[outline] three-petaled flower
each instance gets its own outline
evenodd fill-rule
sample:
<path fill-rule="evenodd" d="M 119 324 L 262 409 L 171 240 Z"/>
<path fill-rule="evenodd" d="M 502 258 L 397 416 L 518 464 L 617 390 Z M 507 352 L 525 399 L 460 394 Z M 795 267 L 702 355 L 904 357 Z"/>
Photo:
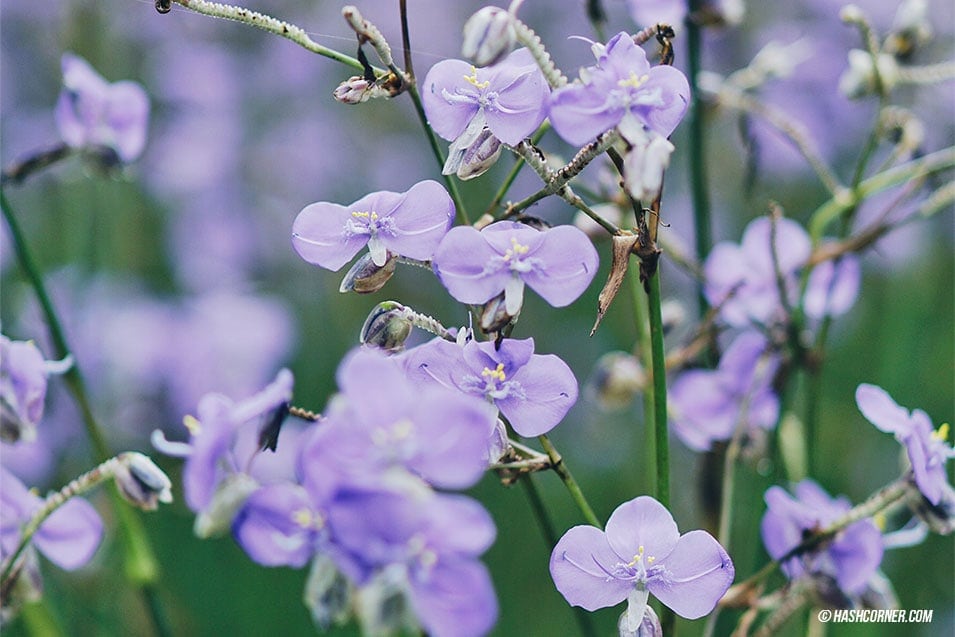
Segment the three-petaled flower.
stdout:
<path fill-rule="evenodd" d="M 615 605 L 626 599 L 628 606 L 624 621 L 629 632 L 635 632 L 644 618 L 650 593 L 683 618 L 696 619 L 712 611 L 732 583 L 735 573 L 732 561 L 718 541 L 705 531 L 697 530 L 681 535 L 669 511 L 653 497 L 641 496 L 620 505 L 609 518 L 605 531 L 589 526 L 576 526 L 567 531 L 554 548 L 550 562 L 550 572 L 557 588 L 569 603 L 591 611 Z"/>

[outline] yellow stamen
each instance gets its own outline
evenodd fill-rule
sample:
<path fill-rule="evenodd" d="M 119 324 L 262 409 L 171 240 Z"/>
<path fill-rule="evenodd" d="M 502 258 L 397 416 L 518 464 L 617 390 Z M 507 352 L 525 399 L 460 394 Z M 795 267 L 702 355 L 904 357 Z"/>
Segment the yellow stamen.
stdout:
<path fill-rule="evenodd" d="M 183 419 L 183 424 L 192 436 L 196 436 L 202 431 L 202 427 L 200 421 L 195 417 L 190 415 L 186 415 Z"/>
<path fill-rule="evenodd" d="M 320 529 L 324 525 L 324 521 L 321 515 L 312 511 L 307 508 L 302 508 L 293 512 L 291 517 L 294 523 L 303 528 L 311 528 Z"/>
<path fill-rule="evenodd" d="M 638 547 L 638 552 L 633 558 L 627 565 L 629 567 L 633 567 L 643 560 L 645 549 L 642 545 Z"/>
<path fill-rule="evenodd" d="M 880 531 L 884 531 L 886 526 L 886 517 L 884 512 L 879 512 L 872 517 L 872 519 L 875 524 Z"/>
<path fill-rule="evenodd" d="M 526 254 L 530 250 L 529 246 L 520 244 L 513 236 L 511 239 L 511 248 L 508 249 L 503 257 L 505 261 L 510 261 L 512 257 Z"/>
<path fill-rule="evenodd" d="M 618 80 L 618 86 L 622 88 L 638 88 L 644 84 L 649 80 L 649 75 L 645 74 L 641 76 L 637 76 L 632 70 L 628 79 Z"/>
<path fill-rule="evenodd" d="M 503 370 L 504 368 L 504 363 L 499 363 L 496 368 L 497 369 L 492 370 L 489 368 L 485 367 L 481 374 L 486 378 L 491 378 L 503 383 L 506 379 L 506 375 Z"/>
<path fill-rule="evenodd" d="M 369 219 L 370 221 L 374 221 L 378 220 L 378 216 L 376 212 L 368 212 L 354 211 L 350 214 L 354 217 L 357 218 Z"/>
<path fill-rule="evenodd" d="M 943 423 L 937 430 L 932 432 L 932 438 L 940 441 L 945 442 L 948 440 L 950 429 L 950 423 Z"/>
<path fill-rule="evenodd" d="M 485 89 L 489 86 L 490 82 L 489 81 L 479 82 L 476 74 L 477 70 L 475 66 L 471 66 L 471 74 L 464 76 L 465 80 L 474 86 L 479 89 Z"/>

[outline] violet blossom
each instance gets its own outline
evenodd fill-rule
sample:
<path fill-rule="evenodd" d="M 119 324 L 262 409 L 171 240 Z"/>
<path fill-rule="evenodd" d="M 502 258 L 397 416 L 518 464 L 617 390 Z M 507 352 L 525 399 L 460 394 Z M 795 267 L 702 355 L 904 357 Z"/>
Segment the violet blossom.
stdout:
<path fill-rule="evenodd" d="M 525 283 L 554 307 L 564 307 L 577 299 L 589 285 L 598 267 L 597 252 L 585 234 L 574 226 L 561 226 L 541 231 L 524 224 L 510 221 L 501 221 L 489 225 L 479 231 L 469 226 L 458 226 L 449 231 L 436 250 L 432 262 L 435 273 L 454 298 L 461 302 L 476 304 L 485 303 L 503 292 L 507 313 L 514 317 L 522 306 Z"/>
<path fill-rule="evenodd" d="M 267 566 L 287 566 L 300 569 L 309 561 L 327 538 L 325 511 L 304 487 L 290 482 L 283 482 L 261 487 L 248 497 L 233 522 L 232 531 L 237 542 L 255 562 Z"/>
<path fill-rule="evenodd" d="M 70 358 L 59 361 L 51 361 L 44 359 L 43 355 L 32 341 L 13 341 L 4 335 L 0 335 L 0 437 L 4 442 L 30 441 L 35 439 L 37 426 L 43 415 L 47 386 L 47 379 L 50 374 L 65 373 L 73 363 Z"/>
<path fill-rule="evenodd" d="M 671 387 L 668 401 L 671 423 L 676 434 L 690 448 L 700 451 L 710 449 L 714 442 L 729 440 L 740 426 L 746 429 L 770 429 L 775 426 L 779 413 L 779 400 L 773 390 L 773 381 L 781 358 L 769 349 L 769 344 L 763 335 L 754 331 L 747 331 L 738 335 L 723 354 L 715 370 L 696 369 L 685 371 L 678 376 Z"/>
<path fill-rule="evenodd" d="M 460 60 L 444 60 L 432 67 L 425 79 L 422 89 L 422 101 L 430 125 L 439 136 L 452 142 L 443 173 L 472 177 L 484 172 L 496 159 L 501 142 L 513 147 L 534 132 L 545 119 L 549 87 L 528 49 L 518 49 L 494 66 L 479 68 Z M 476 163 L 480 164 L 475 169 L 469 166 Z M 487 161 L 476 162 L 479 156 Z"/>
<path fill-rule="evenodd" d="M 358 349 L 346 357 L 340 365 L 337 375 L 340 392 L 329 404 L 321 427 L 315 430 L 303 450 L 301 464 L 327 467 L 329 474 L 310 474 L 304 485 L 317 494 L 326 490 L 317 482 L 346 479 L 354 483 L 378 482 L 381 472 L 391 469 L 405 469 L 436 486 L 444 488 L 465 488 L 474 484 L 487 469 L 489 447 L 496 430 L 496 410 L 484 401 L 440 386 L 421 387 L 411 382 L 398 362 L 373 349 Z"/>
<path fill-rule="evenodd" d="M 955 450 L 948 441 L 949 425 L 944 424 L 935 431 L 930 418 L 922 409 L 909 410 L 898 405 L 884 389 L 870 384 L 860 384 L 856 391 L 856 401 L 859 409 L 866 418 L 881 431 L 894 434 L 897 440 L 905 447 L 917 487 L 924 497 L 933 505 L 939 505 L 945 492 L 950 490 L 945 467 L 948 460 L 955 457 Z"/>
<path fill-rule="evenodd" d="M 592 611 L 628 600 L 625 624 L 630 633 L 635 632 L 644 618 L 650 593 L 677 614 L 688 619 L 696 619 L 710 613 L 732 583 L 735 573 L 733 562 L 718 541 L 705 531 L 697 530 L 681 535 L 669 511 L 653 497 L 641 496 L 620 505 L 611 515 L 604 531 L 592 526 L 580 525 L 568 530 L 554 548 L 550 562 L 550 571 L 556 587 L 570 604 Z"/>
<path fill-rule="evenodd" d="M 495 404 L 519 435 L 529 437 L 546 433 L 559 423 L 576 401 L 578 394 L 577 382 L 570 368 L 558 356 L 534 354 L 534 340 L 530 338 L 525 340 L 503 339 L 498 349 L 493 342 L 469 341 L 463 346 L 437 338 L 426 344 L 409 350 L 402 358 L 411 377 L 453 388 L 468 394 L 479 396 Z"/>
<path fill-rule="evenodd" d="M 424 632 L 437 637 L 476 637 L 488 633 L 496 620 L 498 609 L 492 582 L 486 568 L 477 558 L 493 543 L 496 532 L 491 518 L 479 503 L 463 496 L 411 491 L 355 490 L 340 494 L 329 508 L 329 526 L 340 550 L 339 559 L 341 569 L 363 589 L 358 593 L 379 600 L 387 597 L 387 589 L 393 589 L 407 599 Z"/>
<path fill-rule="evenodd" d="M 857 595 L 863 592 L 880 564 L 884 549 L 881 533 L 871 519 L 864 519 L 850 525 L 838 532 L 833 539 L 798 556 L 794 556 L 781 564 L 782 571 L 792 580 L 807 574 L 833 578 L 841 590 L 848 595 Z M 772 558 L 778 560 L 805 540 L 809 533 L 822 531 L 848 513 L 853 506 L 846 497 L 831 498 L 814 480 L 806 479 L 795 485 L 795 498 L 778 486 L 769 487 L 764 496 L 768 508 L 761 522 L 761 533 L 764 545 Z"/>
<path fill-rule="evenodd" d="M 704 265 L 705 294 L 710 304 L 719 308 L 721 319 L 732 326 L 745 327 L 755 323 L 767 325 L 780 320 L 786 309 L 798 305 L 799 273 L 808 261 L 812 250 L 809 234 L 795 221 L 785 218 L 758 217 L 747 225 L 740 243 L 722 242 L 713 247 Z M 811 318 L 842 314 L 852 306 L 858 291 L 860 271 L 856 257 L 847 254 L 832 265 L 818 265 L 812 272 L 806 287 L 804 311 Z M 785 297 L 780 297 L 781 287 Z"/>
<path fill-rule="evenodd" d="M 606 45 L 595 43 L 593 49 L 598 64 L 581 70 L 580 80 L 553 92 L 548 115 L 554 128 L 563 139 L 576 146 L 582 146 L 606 131 L 620 125 L 622 129 L 642 129 L 665 138 L 671 134 L 687 110 L 689 99 L 689 84 L 683 73 L 671 66 L 665 65 L 651 67 L 643 49 L 635 44 L 629 34 L 622 32 L 612 38 Z"/>
<path fill-rule="evenodd" d="M 114 151 L 119 162 L 128 163 L 139 157 L 145 147 L 149 113 L 149 102 L 146 93 L 139 84 L 129 81 L 109 83 L 92 68 L 87 61 L 75 55 L 68 53 L 63 55 L 61 62 L 64 87 L 59 97 L 55 110 L 56 123 L 64 142 L 71 147 L 88 150 L 97 150 L 104 147 Z"/>
<path fill-rule="evenodd" d="M 82 567 L 92 558 L 100 543 L 103 535 L 103 523 L 95 509 L 84 499 L 75 497 L 70 499 L 52 513 L 39 527 L 32 539 L 36 548 L 52 562 L 64 570 L 72 570 Z M 0 468 L 0 539 L 0 557 L 5 559 L 11 556 L 21 539 L 21 528 L 43 505 L 43 500 L 25 487 L 20 480 L 4 468 Z"/>
<path fill-rule="evenodd" d="M 382 268 L 393 254 L 424 261 L 429 260 L 453 221 L 455 210 L 453 202 L 444 187 L 432 180 L 424 180 L 403 193 L 384 191 L 372 193 L 347 206 L 326 202 L 317 202 L 305 207 L 297 216 L 293 225 L 292 244 L 299 255 L 308 262 L 336 272 L 367 245 L 375 265 Z"/>

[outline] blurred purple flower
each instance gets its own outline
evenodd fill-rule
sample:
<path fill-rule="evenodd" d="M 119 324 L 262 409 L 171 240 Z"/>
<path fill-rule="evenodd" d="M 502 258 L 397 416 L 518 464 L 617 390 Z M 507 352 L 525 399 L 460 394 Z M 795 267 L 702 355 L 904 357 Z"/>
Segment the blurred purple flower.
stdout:
<path fill-rule="evenodd" d="M 906 449 L 916 484 L 924 497 L 935 506 L 939 504 L 949 484 L 945 468 L 947 461 L 955 456 L 955 450 L 947 441 L 950 426 L 946 424 L 934 431 L 930 417 L 920 409 L 909 411 L 896 403 L 886 391 L 876 385 L 860 384 L 856 391 L 856 401 L 859 409 L 870 422 L 883 432 L 894 434 L 897 439 Z"/>
<path fill-rule="evenodd" d="M 731 326 L 745 327 L 755 323 L 766 325 L 782 319 L 785 308 L 797 305 L 799 285 L 798 272 L 808 261 L 812 248 L 808 233 L 796 222 L 786 218 L 774 219 L 760 217 L 747 224 L 741 243 L 722 242 L 714 246 L 704 265 L 706 297 L 711 304 L 720 308 L 720 317 Z M 806 314 L 812 318 L 842 314 L 852 306 L 858 293 L 860 270 L 856 256 L 846 255 L 835 263 L 825 262 L 815 267 L 810 275 L 804 298 Z M 785 300 L 780 299 L 780 286 L 785 290 Z"/>
<path fill-rule="evenodd" d="M 674 432 L 690 448 L 700 451 L 710 449 L 713 442 L 729 440 L 742 421 L 747 430 L 754 427 L 769 429 L 775 426 L 779 413 L 779 400 L 773 391 L 772 383 L 780 361 L 779 356 L 771 351 L 766 338 L 756 331 L 747 331 L 738 335 L 725 351 L 716 370 L 693 369 L 683 372 L 675 381 L 670 390 L 669 408 Z"/>
<path fill-rule="evenodd" d="M 33 537 L 33 543 L 48 559 L 61 568 L 71 570 L 82 567 L 92 558 L 101 541 L 103 533 L 102 521 L 94 508 L 84 499 L 75 496 L 61 506 L 46 519 Z M 20 541 L 22 527 L 43 504 L 43 500 L 29 490 L 13 475 L 4 468 L 0 468 L 0 539 L 0 556 L 4 559 L 12 555 Z"/>
<path fill-rule="evenodd" d="M 428 343 L 407 351 L 401 358 L 411 378 L 432 382 L 489 400 L 495 404 L 519 435 L 529 437 L 546 433 L 559 423 L 576 401 L 578 394 L 577 382 L 570 368 L 558 356 L 534 354 L 534 339 L 504 339 L 498 348 L 491 342 L 470 341 L 462 347 L 456 344 L 437 338 Z"/>
<path fill-rule="evenodd" d="M 58 362 L 45 360 L 41 352 L 32 341 L 12 341 L 4 335 L 0 335 L 0 439 L 6 442 L 29 441 L 35 439 L 36 427 L 43 416 L 48 376 L 53 373 L 64 373 L 72 363 L 70 359 Z"/>
<path fill-rule="evenodd" d="M 834 578 L 840 589 L 850 596 L 861 593 L 877 570 L 882 558 L 884 548 L 880 531 L 871 519 L 864 519 L 849 525 L 828 542 L 799 556 L 794 557 L 781 564 L 781 568 L 791 580 L 806 574 L 828 576 Z M 846 497 L 832 498 L 814 481 L 807 479 L 795 485 L 795 499 L 779 486 L 770 487 L 764 496 L 768 508 L 761 522 L 761 533 L 764 545 L 772 558 L 778 560 L 805 540 L 808 534 L 822 530 L 849 512 L 851 504 Z"/>
<path fill-rule="evenodd" d="M 200 512 L 209 506 L 217 489 L 226 477 L 232 474 L 246 472 L 251 457 L 241 458 L 233 452 L 238 431 L 245 425 L 253 423 L 261 425 L 260 421 L 291 398 L 293 377 L 289 370 L 281 370 L 274 381 L 259 393 L 237 403 L 224 395 L 215 393 L 204 396 L 197 407 L 198 417 L 187 416 L 183 421 L 190 434 L 190 443 L 170 442 L 154 435 L 154 445 L 164 453 L 187 458 L 183 472 L 183 484 L 186 502 L 193 511 Z M 254 456 L 257 448 L 249 456 Z"/>
<path fill-rule="evenodd" d="M 513 221 L 499 221 L 479 231 L 467 225 L 452 228 L 439 245 L 432 260 L 434 271 L 453 297 L 463 303 L 484 303 L 504 291 L 507 312 L 512 316 L 517 314 L 522 306 L 525 283 L 553 306 L 562 307 L 570 304 L 582 294 L 596 273 L 598 262 L 597 252 L 585 234 L 574 226 L 563 226 L 541 231 Z"/>
<path fill-rule="evenodd" d="M 687 13 L 687 0 L 626 0 L 627 9 L 634 22 L 641 27 L 651 26 L 660 23 L 667 24 L 679 30 Z"/>
<path fill-rule="evenodd" d="M 301 569 L 309 561 L 327 537 L 325 513 L 318 507 L 306 489 L 294 483 L 283 482 L 262 487 L 247 498 L 233 525 L 233 533 L 236 540 L 253 560 L 265 566 L 288 566 Z"/>
<path fill-rule="evenodd" d="M 333 480 L 346 476 L 353 481 L 360 482 L 369 474 L 375 482 L 380 472 L 391 467 L 404 467 L 435 486 L 446 488 L 465 488 L 471 486 L 482 476 L 488 465 L 488 450 L 496 425 L 496 410 L 484 401 L 439 386 L 421 387 L 411 382 L 398 362 L 373 349 L 358 349 L 347 356 L 340 366 L 337 375 L 340 394 L 330 403 L 322 426 L 314 432 L 303 453 L 302 465 L 321 465 L 333 474 Z M 328 477 L 312 473 L 305 480 L 305 486 L 315 493 L 325 491 L 317 484 Z"/>
<path fill-rule="evenodd" d="M 498 608 L 492 582 L 486 568 L 477 558 L 493 543 L 496 532 L 491 518 L 479 503 L 463 496 L 439 494 L 428 491 L 397 492 L 377 489 L 348 491 L 339 495 L 329 509 L 329 524 L 337 543 L 345 554 L 340 567 L 361 586 L 374 586 L 374 575 L 385 572 L 396 576 L 425 632 L 436 637 L 475 637 L 488 633 L 496 620 Z"/>
<path fill-rule="evenodd" d="M 710 613 L 734 580 L 735 571 L 732 561 L 718 541 L 705 531 L 697 530 L 681 535 L 669 511 L 652 497 L 642 496 L 619 505 L 607 522 L 605 532 L 591 526 L 576 526 L 567 531 L 554 548 L 550 562 L 550 571 L 556 587 L 570 604 L 592 611 L 627 601 L 626 622 L 629 632 L 635 632 L 643 620 L 650 593 L 680 616 L 693 620 Z"/>
<path fill-rule="evenodd" d="M 84 59 L 68 53 L 63 55 L 61 63 L 64 87 L 57 102 L 55 113 L 56 122 L 63 140 L 72 148 L 91 149 L 104 146 L 113 150 L 121 162 L 126 163 L 133 161 L 141 154 L 145 146 L 149 114 L 149 101 L 143 88 L 135 82 L 122 81 L 111 84 L 104 80 Z"/>
<path fill-rule="evenodd" d="M 336 272 L 367 244 L 375 264 L 380 267 L 386 263 L 389 253 L 420 260 L 429 260 L 451 224 L 455 213 L 454 204 L 443 186 L 434 181 L 426 180 L 418 183 L 405 193 L 382 191 L 369 194 L 348 206 L 324 202 L 310 204 L 299 213 L 293 225 L 293 245 L 301 257 L 307 261 Z"/>
<path fill-rule="evenodd" d="M 663 65 L 651 67 L 643 49 L 635 44 L 629 34 L 622 32 L 612 38 L 605 46 L 596 42 L 593 47 L 598 64 L 581 70 L 579 81 L 557 90 L 552 94 L 549 117 L 554 128 L 563 139 L 576 146 L 582 146 L 604 132 L 616 126 L 646 129 L 667 138 L 680 122 L 687 109 L 689 98 L 689 84 L 683 73 L 671 66 Z"/>

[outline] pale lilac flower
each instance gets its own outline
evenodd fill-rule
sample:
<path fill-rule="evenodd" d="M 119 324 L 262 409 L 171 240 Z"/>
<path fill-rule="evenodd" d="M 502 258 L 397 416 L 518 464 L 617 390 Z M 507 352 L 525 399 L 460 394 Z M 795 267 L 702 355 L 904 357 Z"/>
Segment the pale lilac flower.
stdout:
<path fill-rule="evenodd" d="M 367 244 L 375 265 L 381 267 L 386 263 L 389 253 L 420 260 L 429 260 L 452 222 L 455 214 L 454 204 L 443 186 L 434 181 L 426 180 L 418 183 L 405 193 L 382 191 L 372 193 L 347 206 L 324 202 L 313 203 L 303 209 L 295 219 L 292 238 L 294 248 L 302 258 L 311 263 L 336 272 Z"/>
<path fill-rule="evenodd" d="M 948 460 L 955 457 L 955 450 L 948 442 L 949 425 L 945 424 L 935 431 L 929 416 L 920 409 L 909 411 L 896 403 L 886 391 L 876 385 L 860 384 L 856 391 L 856 401 L 859 409 L 870 422 L 883 432 L 894 434 L 898 441 L 905 447 L 914 476 L 915 482 L 923 496 L 934 505 L 939 504 L 949 484 L 945 467 Z"/>
<path fill-rule="evenodd" d="M 387 585 L 396 587 L 404 593 L 425 632 L 436 637 L 477 637 L 488 633 L 496 620 L 498 609 L 492 582 L 486 568 L 477 558 L 493 543 L 496 532 L 491 518 L 479 503 L 466 497 L 425 492 L 401 492 L 376 490 L 353 490 L 339 495 L 329 508 L 329 525 L 337 544 L 343 550 L 339 562 L 343 571 L 361 587 L 376 586 L 376 576 L 384 576 Z"/>
<path fill-rule="evenodd" d="M 573 226 L 562 226 L 540 231 L 518 222 L 502 221 L 489 225 L 479 232 L 471 226 L 458 226 L 449 231 L 438 247 L 432 260 L 434 271 L 453 297 L 462 303 L 483 304 L 504 291 L 507 312 L 512 316 L 517 314 L 522 306 L 525 283 L 553 306 L 562 307 L 570 304 L 582 294 L 596 273 L 598 262 L 597 252 L 584 233 Z"/>
<path fill-rule="evenodd" d="M 719 307 L 722 320 L 732 326 L 745 327 L 755 323 L 766 325 L 782 320 L 786 308 L 798 305 L 799 273 L 808 261 L 812 248 L 808 233 L 796 222 L 786 218 L 774 219 L 759 217 L 747 225 L 740 244 L 722 242 L 714 246 L 704 265 L 706 296 L 711 305 Z M 853 304 L 858 291 L 860 271 L 856 257 L 847 254 L 834 264 L 820 264 L 811 272 L 804 297 L 806 315 L 812 318 L 845 313 Z M 780 297 L 780 287 L 784 290 L 785 300 Z"/>
<path fill-rule="evenodd" d="M 683 73 L 671 66 L 665 65 L 651 67 L 643 49 L 635 44 L 629 34 L 622 32 L 612 38 L 606 45 L 593 44 L 597 65 L 581 70 L 579 81 L 557 90 L 552 94 L 549 112 L 550 121 L 560 136 L 573 145 L 581 146 L 591 141 L 602 133 L 617 126 L 645 128 L 665 138 L 669 136 L 681 120 L 687 109 L 689 100 L 689 84 Z"/>
<path fill-rule="evenodd" d="M 47 385 L 47 379 L 50 374 L 65 372 L 71 365 L 70 358 L 59 362 L 46 360 L 40 351 L 32 341 L 12 341 L 4 335 L 0 335 L 0 437 L 6 442 L 29 441 L 35 439 L 35 428 L 43 416 Z"/>
<path fill-rule="evenodd" d="M 406 469 L 434 485 L 443 488 L 465 488 L 471 486 L 482 476 L 488 465 L 488 449 L 496 424 L 496 410 L 484 401 L 440 386 L 422 387 L 411 382 L 398 362 L 373 349 L 358 349 L 344 359 L 337 373 L 340 394 L 330 403 L 322 424 L 306 444 L 301 461 L 304 465 L 318 465 L 338 470 L 338 476 L 344 476 L 352 482 L 364 482 L 367 477 L 376 482 L 380 473 L 390 468 Z M 305 486 L 316 493 L 323 490 L 306 478 Z M 312 480 L 324 480 L 327 476 L 311 476 Z"/>
<path fill-rule="evenodd" d="M 884 551 L 881 533 L 871 519 L 864 519 L 850 525 L 824 544 L 782 563 L 781 568 L 791 580 L 805 575 L 822 575 L 834 578 L 840 589 L 850 596 L 864 591 L 871 577 L 876 573 Z M 805 540 L 808 533 L 824 530 L 828 526 L 848 513 L 852 506 L 846 497 L 831 498 L 815 481 L 805 479 L 795 486 L 795 498 L 778 486 L 769 487 L 764 497 L 768 508 L 761 523 L 761 533 L 764 544 L 771 557 L 778 560 Z"/>
<path fill-rule="evenodd" d="M 431 67 L 422 86 L 422 99 L 429 123 L 438 135 L 450 141 L 475 139 L 485 127 L 503 143 L 514 146 L 534 132 L 545 118 L 549 88 L 540 70 L 527 49 L 518 49 L 494 66 L 479 68 L 460 60 L 444 60 Z M 469 146 L 468 142 L 457 142 L 462 148 Z"/>
<path fill-rule="evenodd" d="M 41 524 L 32 541 L 39 551 L 60 568 L 72 570 L 82 567 L 92 558 L 101 541 L 103 533 L 103 523 L 96 511 L 85 499 L 74 497 L 61 506 Z M 20 541 L 22 527 L 43 504 L 43 500 L 29 490 L 12 474 L 0 467 L 0 541 L 0 557 L 7 558 L 13 553 Z"/>
<path fill-rule="evenodd" d="M 644 618 L 650 593 L 679 615 L 688 619 L 696 619 L 710 613 L 732 583 L 735 573 L 732 561 L 718 541 L 705 531 L 697 530 L 681 535 L 669 511 L 651 496 L 640 496 L 617 507 L 606 524 L 606 532 L 591 526 L 576 526 L 567 531 L 554 548 L 550 562 L 550 572 L 557 588 L 570 604 L 592 611 L 627 601 L 626 622 L 628 631 L 635 632 Z"/>
<path fill-rule="evenodd" d="M 234 521 L 232 531 L 237 542 L 255 562 L 267 566 L 285 566 L 300 568 L 306 565 L 327 538 L 326 515 L 304 487 L 290 482 L 283 482 L 261 487 L 249 496 Z"/>
<path fill-rule="evenodd" d="M 145 146 L 149 114 L 149 102 L 145 92 L 139 84 L 129 81 L 122 81 L 110 84 L 103 78 L 83 59 L 67 52 L 61 60 L 64 87 L 55 108 L 55 119 L 63 139 L 70 147 L 91 150 L 104 147 L 114 150 L 120 162 L 127 163 L 136 159 L 142 152 Z"/>
<path fill-rule="evenodd" d="M 576 401 L 578 394 L 577 382 L 570 368 L 558 356 L 534 354 L 534 339 L 504 339 L 497 348 L 493 342 L 468 341 L 463 347 L 439 338 L 408 351 L 402 358 L 411 378 L 432 382 L 483 398 L 494 403 L 519 435 L 529 437 L 546 433 L 559 423 Z"/>
<path fill-rule="evenodd" d="M 729 440 L 740 425 L 747 431 L 754 429 L 770 429 L 775 426 L 779 413 L 779 399 L 774 393 L 772 384 L 780 362 L 779 356 L 771 351 L 765 336 L 752 330 L 739 334 L 725 351 L 716 370 L 693 369 L 684 372 L 673 382 L 668 403 L 673 430 L 686 445 L 698 451 L 709 450 L 715 441 Z"/>

